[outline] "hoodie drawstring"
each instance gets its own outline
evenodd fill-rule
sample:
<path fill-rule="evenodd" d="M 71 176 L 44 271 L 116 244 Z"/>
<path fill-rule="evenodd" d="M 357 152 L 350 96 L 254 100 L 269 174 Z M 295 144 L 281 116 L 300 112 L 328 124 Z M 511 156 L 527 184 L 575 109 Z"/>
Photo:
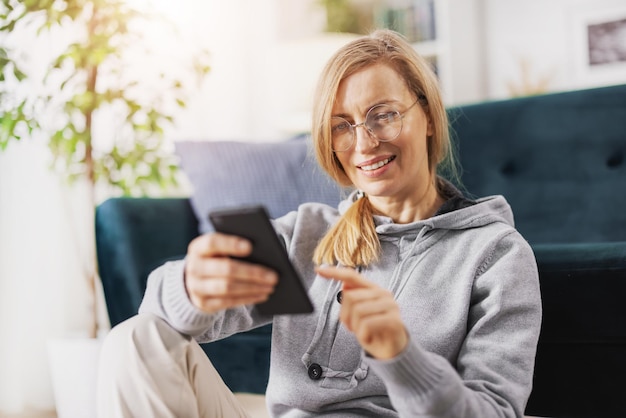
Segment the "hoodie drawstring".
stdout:
<path fill-rule="evenodd" d="M 409 275 L 402 275 L 404 267 L 411 257 L 403 257 L 403 259 L 394 271 L 390 282 L 389 289 L 397 300 L 401 292 L 404 288 L 409 280 Z M 422 227 L 408 250 L 409 254 L 416 255 L 416 250 L 422 239 L 432 227 L 429 224 Z M 405 238 L 401 237 L 401 242 Z"/>

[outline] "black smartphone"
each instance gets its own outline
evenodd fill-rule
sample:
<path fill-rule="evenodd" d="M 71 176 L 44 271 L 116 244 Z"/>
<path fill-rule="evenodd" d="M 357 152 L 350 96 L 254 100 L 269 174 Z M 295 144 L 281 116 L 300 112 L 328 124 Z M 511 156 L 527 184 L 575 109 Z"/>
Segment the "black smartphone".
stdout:
<path fill-rule="evenodd" d="M 216 231 L 227 234 L 241 236 L 251 241 L 253 249 L 250 255 L 241 259 L 248 262 L 266 266 L 276 271 L 279 276 L 279 280 L 273 292 L 267 300 L 254 306 L 263 315 L 301 314 L 313 312 L 313 306 L 299 275 L 289 259 L 286 250 L 281 242 L 272 225 L 267 211 L 264 206 L 256 205 L 229 209 L 224 209 L 211 212 L 208 216 Z"/>

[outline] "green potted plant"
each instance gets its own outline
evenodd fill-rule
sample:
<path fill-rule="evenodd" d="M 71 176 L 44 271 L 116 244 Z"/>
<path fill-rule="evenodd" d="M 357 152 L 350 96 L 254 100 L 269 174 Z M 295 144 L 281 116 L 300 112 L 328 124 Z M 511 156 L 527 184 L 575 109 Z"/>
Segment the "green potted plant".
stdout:
<path fill-rule="evenodd" d="M 357 1 L 353 0 L 318 0 L 318 4 L 325 9 L 326 15 L 326 26 L 325 30 L 328 32 L 351 33 L 356 34 L 366 34 L 373 29 L 374 24 L 373 17 L 373 11 L 377 6 L 377 2 L 369 0 L 361 0 Z"/>
<path fill-rule="evenodd" d="M 152 10 L 133 7 L 126 0 L 3 0 L 0 7 L 0 151 L 6 150 L 13 142 L 24 140 L 36 134 L 45 137 L 52 156 L 52 168 L 62 173 L 71 184 L 78 181 L 87 185 L 89 206 L 95 210 L 97 188 L 106 188 L 110 194 L 121 195 L 153 194 L 176 186 L 177 166 L 174 156 L 165 147 L 165 130 L 173 124 L 176 112 L 185 106 L 195 82 L 200 83 L 209 70 L 206 51 L 198 48 L 183 65 L 188 67 L 184 76 L 172 75 L 153 67 L 156 76 L 151 79 L 144 72 L 133 75 L 128 63 L 129 53 L 136 59 L 138 51 L 150 55 L 150 51 L 139 47 L 145 42 L 142 30 L 148 25 L 157 23 L 177 36 L 175 26 Z M 66 47 L 48 63 L 45 78 L 41 80 L 31 74 L 32 61 L 22 46 L 20 36 L 36 34 L 35 43 L 59 33 L 69 34 Z M 88 335 L 93 338 L 98 335 L 98 283 L 94 231 L 81 229 L 80 234 L 91 234 L 89 240 L 93 246 L 87 253 L 85 278 L 91 291 L 92 318 Z M 113 139 L 104 144 L 97 144 L 97 119 L 105 116 L 108 123 L 114 119 Z M 161 57 L 167 63 L 168 57 Z"/>

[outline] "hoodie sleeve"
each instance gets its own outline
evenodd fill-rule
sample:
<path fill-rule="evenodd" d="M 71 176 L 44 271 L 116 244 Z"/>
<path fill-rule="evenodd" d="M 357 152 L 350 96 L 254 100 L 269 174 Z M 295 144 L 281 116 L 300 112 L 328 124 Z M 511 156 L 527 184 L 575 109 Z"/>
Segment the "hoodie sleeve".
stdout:
<path fill-rule="evenodd" d="M 184 281 L 184 260 L 167 263 L 153 271 L 148 278 L 147 287 L 141 304 L 139 308 L 139 313 L 148 312 L 159 316 L 179 332 L 193 337 L 199 342 L 207 342 L 221 339 L 236 333 L 247 330 L 269 323 L 270 319 L 261 317 L 255 314 L 251 306 L 243 306 L 211 314 L 202 311 L 193 305 L 186 291 Z"/>
<path fill-rule="evenodd" d="M 162 318 L 175 329 L 182 333 L 193 337 L 201 343 L 217 340 L 231 335 L 267 324 L 271 322 L 271 318 L 259 316 L 252 306 L 243 306 L 211 314 L 201 311 L 192 304 L 185 287 L 184 278 L 185 259 L 166 263 L 152 272 L 148 278 L 146 290 L 138 313 L 147 312 L 152 313 Z M 297 218 L 297 212 L 292 212 L 272 222 L 280 238 L 287 248 L 293 231 L 293 225 Z"/>
<path fill-rule="evenodd" d="M 516 232 L 512 231 L 494 242 L 479 268 L 474 279 L 470 301 L 466 336 L 456 359 L 456 364 L 451 364 L 443 357 L 426 351 L 415 341 L 411 341 L 406 350 L 395 358 L 383 361 L 370 358 L 366 360 L 374 371 L 385 383 L 392 403 L 402 417 L 428 416 L 433 417 L 522 417 L 531 390 L 536 350 L 541 320 L 541 305 L 537 266 L 532 250 L 526 241 Z"/>

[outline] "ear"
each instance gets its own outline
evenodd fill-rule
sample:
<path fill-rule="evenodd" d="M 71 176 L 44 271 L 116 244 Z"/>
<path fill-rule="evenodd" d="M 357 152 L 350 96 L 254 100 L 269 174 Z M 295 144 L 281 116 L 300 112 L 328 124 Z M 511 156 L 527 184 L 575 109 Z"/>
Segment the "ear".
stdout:
<path fill-rule="evenodd" d="M 429 113 L 425 116 L 427 116 L 427 136 L 429 137 L 434 135 L 434 128 L 431 116 L 430 117 L 430 113 Z"/>

